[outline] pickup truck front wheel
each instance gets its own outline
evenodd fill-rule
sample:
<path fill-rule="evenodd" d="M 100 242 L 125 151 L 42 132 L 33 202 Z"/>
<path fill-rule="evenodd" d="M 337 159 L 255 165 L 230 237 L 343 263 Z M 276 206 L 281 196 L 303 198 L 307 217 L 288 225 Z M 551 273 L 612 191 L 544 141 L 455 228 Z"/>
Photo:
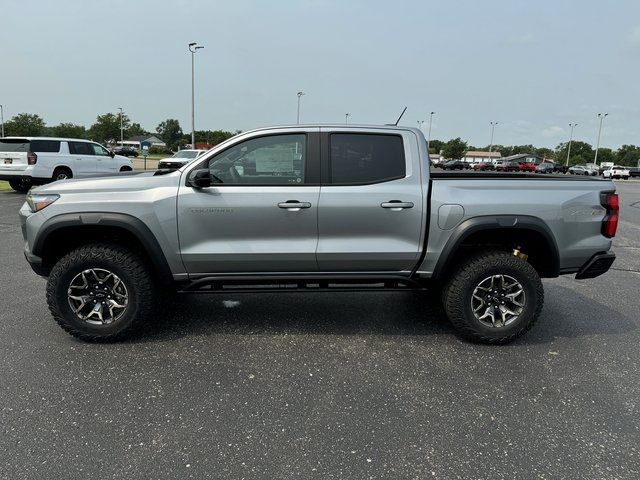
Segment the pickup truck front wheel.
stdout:
<path fill-rule="evenodd" d="M 446 313 L 453 325 L 463 336 L 479 342 L 493 344 L 510 342 L 527 332 L 537 320 L 542 309 L 544 298 L 543 285 L 537 272 L 527 261 L 505 252 L 489 252 L 473 256 L 460 266 L 450 279 L 443 292 L 443 301 Z"/>
<path fill-rule="evenodd" d="M 150 315 L 154 304 L 154 291 L 151 273 L 146 264 L 140 257 L 125 247 L 111 244 L 92 244 L 75 249 L 60 259 L 52 269 L 47 284 L 47 300 L 51 313 L 58 324 L 70 334 L 85 341 L 100 342 L 119 340 L 141 326 Z"/>

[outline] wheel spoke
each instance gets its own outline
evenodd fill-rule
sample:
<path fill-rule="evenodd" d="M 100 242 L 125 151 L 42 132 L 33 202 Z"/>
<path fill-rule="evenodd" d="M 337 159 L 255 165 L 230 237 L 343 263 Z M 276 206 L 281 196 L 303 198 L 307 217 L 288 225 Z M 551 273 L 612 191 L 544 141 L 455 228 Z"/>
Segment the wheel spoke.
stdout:
<path fill-rule="evenodd" d="M 525 307 L 526 299 L 524 289 L 518 280 L 506 274 L 495 274 L 480 280 L 471 295 L 471 310 L 478 321 L 486 326 L 494 328 L 502 328 L 514 322 L 522 313 Z"/>
<path fill-rule="evenodd" d="M 68 302 L 75 315 L 81 320 L 94 325 L 107 325 L 117 320 L 127 311 L 128 301 L 128 290 L 123 281 L 114 273 L 102 268 L 91 268 L 83 271 L 73 278 L 68 287 Z"/>

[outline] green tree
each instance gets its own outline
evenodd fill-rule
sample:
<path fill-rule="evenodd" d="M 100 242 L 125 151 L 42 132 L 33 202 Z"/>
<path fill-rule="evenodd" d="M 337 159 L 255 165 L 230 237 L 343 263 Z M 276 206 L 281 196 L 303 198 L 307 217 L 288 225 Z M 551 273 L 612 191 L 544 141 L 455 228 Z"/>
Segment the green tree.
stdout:
<path fill-rule="evenodd" d="M 232 131 L 217 130 L 213 131 L 209 130 L 203 131 L 195 131 L 195 137 L 196 143 L 205 143 L 213 145 L 216 145 L 240 133 L 239 131 L 231 132 Z M 190 143 L 190 135 L 186 135 L 187 139 L 187 143 Z"/>
<path fill-rule="evenodd" d="M 139 123 L 131 123 L 131 125 L 125 130 L 124 135 L 125 139 L 130 138 L 136 136 L 140 136 L 145 135 L 147 134 L 146 130 L 143 129 Z"/>
<path fill-rule="evenodd" d="M 592 146 L 586 142 L 574 140 L 571 145 L 571 156 L 569 160 L 569 165 L 584 164 L 593 162 L 595 152 Z M 560 144 L 556 147 L 554 156 L 556 163 L 565 164 L 567 156 L 568 142 L 565 142 Z"/>
<path fill-rule="evenodd" d="M 8 136 L 42 136 L 45 130 L 45 122 L 41 117 L 35 114 L 21 113 L 4 123 L 5 135 Z"/>
<path fill-rule="evenodd" d="M 459 136 L 458 138 L 452 139 L 445 143 L 442 149 L 442 153 L 445 158 L 450 159 L 458 159 L 462 158 L 464 154 L 467 149 L 467 143 L 463 141 Z"/>
<path fill-rule="evenodd" d="M 183 134 L 182 129 L 180 125 L 178 120 L 174 119 L 167 119 L 159 124 L 156 129 L 156 131 L 162 140 L 166 143 L 168 147 L 172 149 L 176 149 L 180 144 Z"/>
<path fill-rule="evenodd" d="M 120 139 L 120 114 L 107 113 L 102 115 L 98 115 L 95 123 L 89 128 L 88 135 L 92 140 L 104 143 L 109 143 Z M 131 121 L 125 113 L 122 117 L 122 126 L 125 131 L 129 128 Z"/>
<path fill-rule="evenodd" d="M 78 125 L 71 123 L 61 123 L 58 125 L 50 127 L 50 135 L 56 137 L 79 138 L 86 138 L 86 129 L 84 126 Z"/>
<path fill-rule="evenodd" d="M 616 163 L 626 166 L 638 166 L 638 162 L 640 162 L 640 147 L 633 145 L 622 145 L 616 152 Z"/>
<path fill-rule="evenodd" d="M 544 147 L 540 147 L 542 148 L 537 148 L 535 149 L 535 153 L 542 158 L 550 159 L 554 157 L 554 152 L 552 149 Z"/>
<path fill-rule="evenodd" d="M 616 157 L 614 152 L 610 148 L 600 147 L 598 151 L 598 164 L 602 164 L 600 163 L 605 162 L 615 163 L 616 161 Z"/>
<path fill-rule="evenodd" d="M 445 142 L 436 139 L 432 139 L 430 142 L 429 147 L 429 153 L 435 154 L 439 154 L 440 152 L 443 148 L 445 144 Z"/>

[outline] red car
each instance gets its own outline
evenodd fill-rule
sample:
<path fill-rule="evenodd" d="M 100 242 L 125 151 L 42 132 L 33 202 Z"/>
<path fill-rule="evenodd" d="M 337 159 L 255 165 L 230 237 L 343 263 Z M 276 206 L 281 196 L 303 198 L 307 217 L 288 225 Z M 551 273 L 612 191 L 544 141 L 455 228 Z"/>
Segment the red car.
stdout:
<path fill-rule="evenodd" d="M 475 170 L 485 171 L 488 170 L 495 170 L 495 167 L 493 163 L 485 162 L 482 162 L 478 163 L 474 163 L 472 168 Z"/>
<path fill-rule="evenodd" d="M 521 162 L 523 163 L 519 163 L 519 171 L 526 172 L 536 172 L 536 164 L 532 162 Z"/>

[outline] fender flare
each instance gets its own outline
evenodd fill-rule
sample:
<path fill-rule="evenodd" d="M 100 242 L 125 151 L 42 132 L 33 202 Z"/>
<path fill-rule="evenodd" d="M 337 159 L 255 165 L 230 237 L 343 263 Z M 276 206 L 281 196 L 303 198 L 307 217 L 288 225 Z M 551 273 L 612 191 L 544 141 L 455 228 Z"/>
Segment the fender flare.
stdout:
<path fill-rule="evenodd" d="M 172 280 L 172 274 L 164 253 L 155 237 L 147 225 L 139 219 L 128 214 L 99 212 L 85 212 L 81 213 L 72 213 L 56 215 L 43 223 L 34 240 L 32 251 L 33 255 L 42 257 L 46 240 L 54 232 L 64 228 L 89 226 L 116 227 L 124 229 L 133 235 L 141 243 L 154 267 L 161 276 L 162 281 L 168 281 Z"/>
<path fill-rule="evenodd" d="M 453 231 L 449 239 L 445 245 L 435 266 L 432 278 L 439 279 L 452 261 L 452 255 L 471 234 L 482 231 L 488 231 L 500 229 L 531 230 L 541 234 L 551 249 L 551 269 L 549 273 L 550 277 L 558 277 L 560 269 L 559 251 L 555 237 L 546 222 L 537 217 L 526 215 L 499 215 L 495 216 L 479 216 L 468 219 L 459 224 Z"/>

